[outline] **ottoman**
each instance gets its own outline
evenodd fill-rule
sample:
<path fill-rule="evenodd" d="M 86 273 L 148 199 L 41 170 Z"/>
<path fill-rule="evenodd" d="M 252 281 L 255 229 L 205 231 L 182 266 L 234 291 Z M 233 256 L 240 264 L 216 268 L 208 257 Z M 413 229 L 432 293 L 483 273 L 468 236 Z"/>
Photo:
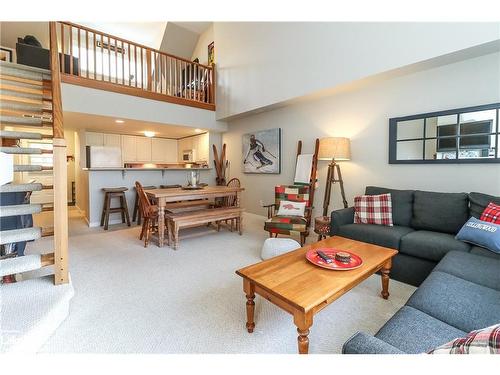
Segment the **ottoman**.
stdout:
<path fill-rule="evenodd" d="M 302 246 L 296 241 L 292 239 L 288 238 L 267 238 L 264 243 L 261 254 L 261 258 L 264 260 L 295 250 Z"/>

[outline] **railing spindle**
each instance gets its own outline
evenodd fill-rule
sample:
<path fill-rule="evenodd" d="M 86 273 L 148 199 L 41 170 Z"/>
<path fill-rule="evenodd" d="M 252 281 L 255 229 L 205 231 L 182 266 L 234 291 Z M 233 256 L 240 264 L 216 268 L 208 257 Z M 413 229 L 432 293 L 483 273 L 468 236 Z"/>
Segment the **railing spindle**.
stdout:
<path fill-rule="evenodd" d="M 128 85 L 131 86 L 131 50 L 130 43 L 126 44 L 128 45 Z"/>
<path fill-rule="evenodd" d="M 97 80 L 97 53 L 96 46 L 97 38 L 96 33 L 93 33 L 92 35 L 93 47 L 93 57 L 94 62 L 93 69 L 94 69 L 93 74 L 94 79 Z"/>
<path fill-rule="evenodd" d="M 118 44 L 116 39 L 114 39 L 115 58 L 115 83 L 118 83 L 118 56 L 117 52 Z"/>
<path fill-rule="evenodd" d="M 107 40 L 107 47 L 108 55 L 107 53 L 108 61 L 108 82 L 111 82 L 111 54 L 110 47 L 111 41 L 110 43 L 110 38 L 108 35 Z"/>
<path fill-rule="evenodd" d="M 81 76 L 81 29 L 77 29 L 78 33 L 78 39 L 77 37 L 78 47 L 78 76 Z"/>
<path fill-rule="evenodd" d="M 101 53 L 101 81 L 104 81 L 104 35 L 102 34 L 100 35 Z"/>
<path fill-rule="evenodd" d="M 86 78 L 89 78 L 89 45 L 88 34 L 88 30 L 85 30 L 86 40 L 86 48 L 85 52 L 86 58 Z"/>
<path fill-rule="evenodd" d="M 122 58 L 121 56 L 122 64 L 122 84 L 125 85 L 125 52 L 123 40 L 121 42 L 121 50 Z"/>
<path fill-rule="evenodd" d="M 70 61 L 69 62 L 70 70 L 69 74 L 73 75 L 73 33 L 72 26 L 69 26 L 69 57 Z"/>

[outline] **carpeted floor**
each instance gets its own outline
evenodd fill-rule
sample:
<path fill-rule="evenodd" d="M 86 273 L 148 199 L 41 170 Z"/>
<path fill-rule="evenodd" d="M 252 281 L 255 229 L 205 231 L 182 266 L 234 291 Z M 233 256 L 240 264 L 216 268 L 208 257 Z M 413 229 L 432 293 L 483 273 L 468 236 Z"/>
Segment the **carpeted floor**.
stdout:
<path fill-rule="evenodd" d="M 246 214 L 244 236 L 223 229 L 219 233 L 207 227 L 182 231 L 180 248 L 176 252 L 168 247 L 158 248 L 154 242 L 146 249 L 138 239 L 139 227 L 114 226 L 107 232 L 99 228 L 89 229 L 76 212 L 72 211 L 70 222 L 70 270 L 75 291 L 68 318 L 42 348 L 41 352 L 116 353 L 297 353 L 296 330 L 290 315 L 257 296 L 256 301 L 256 327 L 253 334 L 247 334 L 245 327 L 245 299 L 242 289 L 242 279 L 235 274 L 235 270 L 258 261 L 262 244 L 267 235 L 262 229 L 264 217 Z M 391 297 L 387 302 L 380 297 L 380 276 L 372 276 L 317 315 L 310 333 L 310 353 L 339 353 L 343 342 L 358 330 L 374 333 L 404 304 L 415 288 L 392 280 L 390 284 Z M 37 248 L 50 248 L 50 239 L 37 240 Z"/>

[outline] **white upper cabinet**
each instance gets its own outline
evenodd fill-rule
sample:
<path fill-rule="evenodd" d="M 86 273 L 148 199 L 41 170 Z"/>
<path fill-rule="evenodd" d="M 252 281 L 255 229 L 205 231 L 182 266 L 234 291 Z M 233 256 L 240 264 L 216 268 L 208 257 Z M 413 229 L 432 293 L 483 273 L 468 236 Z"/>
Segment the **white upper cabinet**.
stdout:
<path fill-rule="evenodd" d="M 136 140 L 137 137 L 133 136 L 123 135 L 121 136 L 122 158 L 123 162 L 133 162 L 137 161 Z"/>
<path fill-rule="evenodd" d="M 152 140 L 151 138 L 143 137 L 136 137 L 136 161 L 141 162 L 151 162 L 152 158 Z"/>
<path fill-rule="evenodd" d="M 85 132 L 86 144 L 88 146 L 103 146 L 104 144 L 104 135 L 103 133 L 89 132 Z"/>
<path fill-rule="evenodd" d="M 104 141 L 103 145 L 109 147 L 121 147 L 121 136 L 118 134 L 103 134 Z"/>
<path fill-rule="evenodd" d="M 162 162 L 173 163 L 177 162 L 177 139 L 152 138 L 151 159 L 152 162 Z"/>
<path fill-rule="evenodd" d="M 195 137 L 199 139 L 197 139 L 197 146 L 196 159 L 197 161 L 201 161 L 208 162 L 209 158 L 209 138 L 208 133 L 207 133 L 199 135 L 199 136 Z"/>

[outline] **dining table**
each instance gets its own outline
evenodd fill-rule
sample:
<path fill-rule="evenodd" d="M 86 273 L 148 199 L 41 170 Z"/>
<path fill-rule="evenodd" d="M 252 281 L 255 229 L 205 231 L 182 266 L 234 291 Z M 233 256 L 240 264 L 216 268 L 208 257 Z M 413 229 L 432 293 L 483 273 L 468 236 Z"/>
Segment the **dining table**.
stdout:
<path fill-rule="evenodd" d="M 187 188 L 183 187 L 179 188 L 161 188 L 144 190 L 149 198 L 155 201 L 158 206 L 158 246 L 163 247 L 165 243 L 165 229 L 166 225 L 165 220 L 165 214 L 167 211 L 169 203 L 188 201 L 205 200 L 233 196 L 237 196 L 234 205 L 236 207 L 240 207 L 241 201 L 241 193 L 245 188 L 228 186 L 222 185 L 224 186 L 206 186 L 194 188 Z M 213 210 L 213 208 L 205 208 L 202 210 Z"/>

